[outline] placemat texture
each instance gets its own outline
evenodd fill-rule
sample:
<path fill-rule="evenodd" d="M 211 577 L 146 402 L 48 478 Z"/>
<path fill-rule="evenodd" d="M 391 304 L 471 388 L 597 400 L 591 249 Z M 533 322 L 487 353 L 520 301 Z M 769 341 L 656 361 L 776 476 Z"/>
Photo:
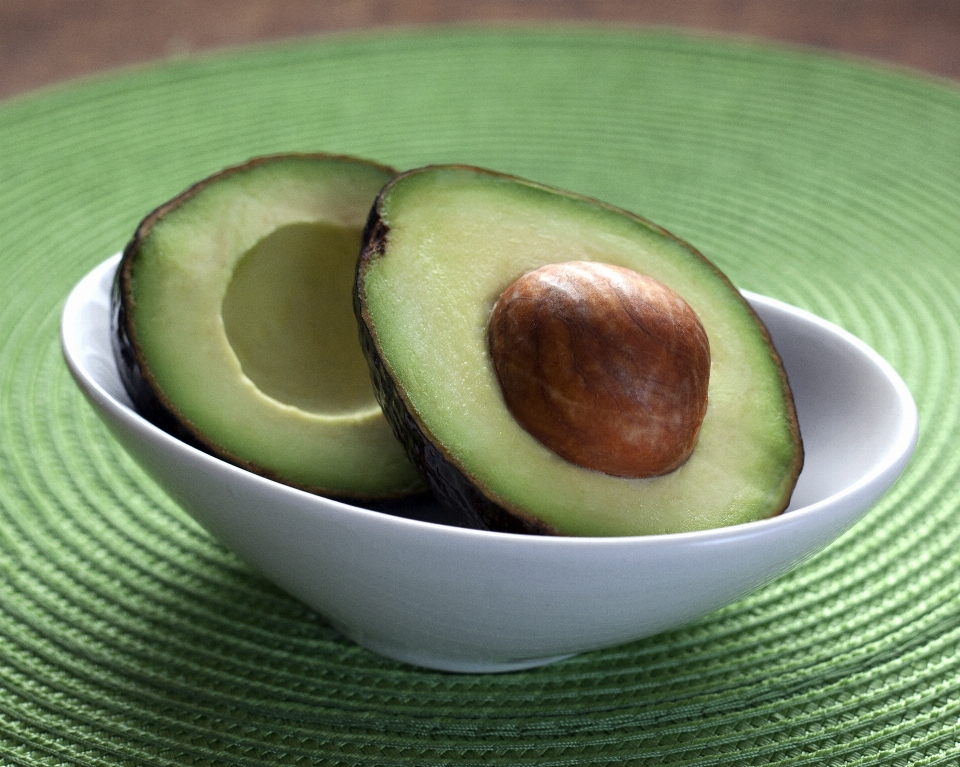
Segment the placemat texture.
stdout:
<path fill-rule="evenodd" d="M 802 51 L 659 31 L 584 28 L 496 29 L 456 28 L 353 35 L 180 59 L 31 94 L 0 105 L 0 759 L 10 765 L 506 764 L 821 765 L 935 765 L 960 761 L 960 452 L 960 91 L 953 85 L 894 70 Z M 528 672 L 491 676 L 432 673 L 383 659 L 345 641 L 319 617 L 260 578 L 199 528 L 134 466 L 86 406 L 61 360 L 57 332 L 62 301 L 79 276 L 121 247 L 142 215 L 198 178 L 258 154 L 292 150 L 348 152 L 406 168 L 434 162 L 471 162 L 590 194 L 641 213 L 695 243 L 741 286 L 797 304 L 840 324 L 871 344 L 898 369 L 917 399 L 921 416 L 920 447 L 902 480 L 862 523 L 817 557 L 767 588 L 681 630 Z"/>

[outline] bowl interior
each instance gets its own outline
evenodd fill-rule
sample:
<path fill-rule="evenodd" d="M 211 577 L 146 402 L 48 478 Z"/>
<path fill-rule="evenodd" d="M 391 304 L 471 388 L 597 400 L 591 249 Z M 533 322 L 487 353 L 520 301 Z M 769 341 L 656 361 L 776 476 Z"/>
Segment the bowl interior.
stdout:
<path fill-rule="evenodd" d="M 98 387 L 111 399 L 133 411 L 133 404 L 122 383 L 118 372 L 111 345 L 110 314 L 110 293 L 119 256 L 114 256 L 89 273 L 75 288 L 66 304 L 61 331 L 62 341 L 67 360 L 84 378 Z"/>
<path fill-rule="evenodd" d="M 772 299 L 746 294 L 771 334 L 787 372 L 796 405 L 805 452 L 804 466 L 787 511 L 804 508 L 851 490 L 890 468 L 912 450 L 917 436 L 917 415 L 914 402 L 906 386 L 890 365 L 862 341 L 823 319 Z"/>

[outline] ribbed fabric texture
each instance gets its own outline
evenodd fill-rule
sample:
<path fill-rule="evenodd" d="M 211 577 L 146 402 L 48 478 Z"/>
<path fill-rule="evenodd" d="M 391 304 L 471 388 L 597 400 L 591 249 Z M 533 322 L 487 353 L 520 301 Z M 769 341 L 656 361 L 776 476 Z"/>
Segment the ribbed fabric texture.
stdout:
<path fill-rule="evenodd" d="M 457 28 L 334 37 L 177 60 L 68 85 L 0 103 L 0 763 L 14 765 L 862 765 L 946 765 L 960 762 L 960 93 L 954 85 L 856 61 L 750 43 L 629 29 L 483 29 Z M 256 575 L 192 522 L 137 469 L 85 404 L 60 358 L 58 316 L 68 290 L 92 266 L 121 248 L 143 214 L 206 174 L 256 155 L 295 150 L 353 153 L 403 168 L 438 162 L 470 162 L 590 194 L 640 213 L 696 244 L 739 285 L 805 307 L 843 326 L 874 346 L 905 378 L 921 409 L 920 447 L 901 482 L 860 524 L 820 555 L 768 587 L 681 630 L 528 672 L 491 676 L 430 673 L 383 659 L 351 644 L 315 614 Z"/>

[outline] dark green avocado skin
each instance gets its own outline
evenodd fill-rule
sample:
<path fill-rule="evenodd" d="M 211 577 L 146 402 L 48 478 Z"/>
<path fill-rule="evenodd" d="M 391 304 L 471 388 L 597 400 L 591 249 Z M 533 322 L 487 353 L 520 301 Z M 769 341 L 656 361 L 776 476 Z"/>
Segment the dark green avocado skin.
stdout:
<path fill-rule="evenodd" d="M 390 372 L 388 364 L 381 357 L 364 303 L 362 290 L 354 289 L 354 310 L 357 317 L 361 347 L 370 368 L 377 399 L 396 436 L 417 468 L 425 478 L 434 496 L 447 509 L 456 515 L 463 526 L 509 533 L 551 535 L 558 534 L 552 527 L 512 512 L 485 496 L 449 458 L 446 454 L 424 435 L 423 428 L 406 403 Z M 380 215 L 380 208 L 383 195 L 382 191 L 372 209 L 364 230 L 357 273 L 359 277 L 366 263 L 383 255 L 389 228 Z"/>
<path fill-rule="evenodd" d="M 117 365 L 120 378 L 138 413 L 159 428 L 196 447 L 204 449 L 180 424 L 170 411 L 161 402 L 145 379 L 135 354 L 133 342 L 130 335 L 126 307 L 121 299 L 120 278 L 119 268 L 111 292 L 111 339 L 113 352 Z"/>
<path fill-rule="evenodd" d="M 120 378 L 138 413 L 159 428 L 193 447 L 212 454 L 214 453 L 183 426 L 183 421 L 157 395 L 157 387 L 153 386 L 145 374 L 139 358 L 138 347 L 124 296 L 130 296 L 130 271 L 143 240 L 154 223 L 168 211 L 180 204 L 208 182 L 201 182 L 152 212 L 141 222 L 124 251 L 113 282 L 111 293 L 111 343 Z"/>

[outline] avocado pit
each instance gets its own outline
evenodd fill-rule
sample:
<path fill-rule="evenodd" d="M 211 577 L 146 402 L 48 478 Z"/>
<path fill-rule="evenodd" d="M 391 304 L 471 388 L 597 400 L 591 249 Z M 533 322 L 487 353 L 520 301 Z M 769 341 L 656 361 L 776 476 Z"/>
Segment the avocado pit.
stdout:
<path fill-rule="evenodd" d="M 519 424 L 549 449 L 578 466 L 621 477 L 642 478 L 668 474 L 683 464 L 693 452 L 706 411 L 710 368 L 710 350 L 707 335 L 696 313 L 681 296 L 655 279 L 628 269 L 596 262 L 575 261 L 547 265 L 521 276 L 502 293 L 493 308 L 488 328 L 490 355 L 508 408 Z"/>

